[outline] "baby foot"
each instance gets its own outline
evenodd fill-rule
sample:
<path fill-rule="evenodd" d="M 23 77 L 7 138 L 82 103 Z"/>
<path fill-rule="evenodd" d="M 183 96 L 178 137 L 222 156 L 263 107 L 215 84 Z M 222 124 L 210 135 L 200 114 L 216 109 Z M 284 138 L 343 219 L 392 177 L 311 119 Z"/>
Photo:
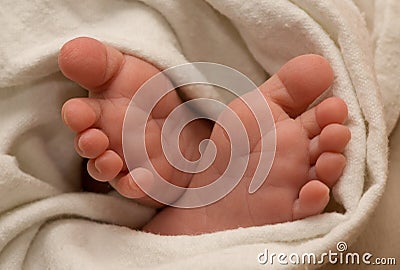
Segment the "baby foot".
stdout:
<path fill-rule="evenodd" d="M 62 109 L 62 117 L 67 126 L 77 133 L 75 141 L 75 148 L 79 155 L 90 159 L 87 165 L 87 170 L 92 177 L 100 181 L 108 181 L 122 195 L 129 198 L 136 198 L 141 202 L 159 206 L 160 205 L 145 195 L 132 179 L 123 160 L 122 141 L 122 129 L 123 121 L 128 104 L 135 93 L 145 81 L 159 72 L 157 68 L 138 58 L 124 54 L 119 51 L 96 40 L 89 38 L 77 38 L 65 44 L 61 50 L 59 57 L 59 66 L 64 75 L 88 90 L 89 98 L 75 98 L 66 102 Z M 165 118 L 182 101 L 175 92 L 169 92 L 153 110 L 146 131 L 146 142 L 153 149 L 149 152 L 150 160 L 155 168 L 162 177 L 175 185 L 185 187 L 189 184 L 192 174 L 184 173 L 171 166 L 163 155 L 160 142 L 161 128 Z M 199 151 L 193 151 L 203 139 L 210 137 L 211 127 L 209 122 L 202 120 L 193 122 L 184 129 L 181 135 L 181 149 L 185 157 L 190 160 L 198 160 Z M 149 176 L 144 172 L 139 170 L 137 173 L 144 183 Z"/>
<path fill-rule="evenodd" d="M 222 199 L 212 204 L 199 208 L 189 209 L 166 207 L 145 226 L 144 230 L 155 233 L 172 235 L 181 234 L 198 234 L 223 230 L 277 223 L 300 219 L 321 213 L 329 202 L 329 190 L 338 180 L 345 166 L 346 160 L 342 153 L 350 138 L 350 130 L 343 124 L 347 117 L 347 107 L 341 99 L 334 97 L 325 100 L 314 108 L 307 110 L 308 106 L 333 83 L 333 72 L 326 59 L 315 55 L 304 55 L 291 60 L 264 84 L 259 87 L 270 107 L 275 121 L 277 142 L 275 158 L 270 173 L 261 188 L 252 194 L 248 193 L 249 185 L 257 165 L 260 148 L 260 134 L 254 131 L 255 119 L 242 100 L 236 99 L 228 106 L 236 112 L 244 125 L 249 136 L 249 141 L 252 151 L 246 173 L 234 190 Z M 219 125 L 215 125 L 210 138 L 215 144 L 218 151 L 216 159 L 209 169 L 193 177 L 189 187 L 199 187 L 210 183 L 217 179 L 226 168 L 226 156 L 230 151 L 230 142 Z M 184 199 L 185 194 L 180 198 Z"/>

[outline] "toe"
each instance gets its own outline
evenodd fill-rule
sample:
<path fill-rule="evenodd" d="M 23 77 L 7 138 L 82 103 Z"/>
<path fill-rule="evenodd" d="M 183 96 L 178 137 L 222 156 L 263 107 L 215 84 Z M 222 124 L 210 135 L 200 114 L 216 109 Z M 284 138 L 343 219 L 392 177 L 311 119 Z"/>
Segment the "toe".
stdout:
<path fill-rule="evenodd" d="M 79 155 L 86 158 L 95 158 L 99 156 L 107 149 L 109 145 L 109 141 L 107 136 L 101 130 L 97 129 L 88 129 L 76 136 L 75 141 L 75 148 Z"/>
<path fill-rule="evenodd" d="M 111 150 L 107 150 L 97 158 L 89 160 L 87 167 L 89 174 L 95 179 L 101 181 L 108 181 L 114 179 L 120 172 L 123 166 L 123 162 L 118 154 Z"/>
<path fill-rule="evenodd" d="M 302 55 L 291 60 L 287 63 L 273 76 L 269 80 L 259 87 L 262 92 L 275 103 L 282 107 L 287 114 L 292 117 L 296 117 L 300 114 L 305 111 L 307 107 L 331 85 L 333 81 L 333 71 L 326 59 L 321 56 L 315 55 Z"/>
<path fill-rule="evenodd" d="M 345 122 L 347 118 L 348 112 L 347 107 L 345 103 L 342 99 L 336 97 L 332 97 L 325 100 L 319 104 L 315 107 L 305 112 L 296 119 L 296 121 L 299 121 L 304 129 L 307 133 L 310 139 L 319 134 L 320 134 L 322 129 L 326 126 L 335 123 L 341 124 Z"/>
<path fill-rule="evenodd" d="M 80 37 L 67 42 L 61 49 L 58 59 L 60 69 L 66 77 L 76 82 L 89 90 L 95 90 L 100 89 L 113 79 L 120 69 L 123 62 L 123 55 L 119 51 L 100 42 L 92 38 Z"/>
<path fill-rule="evenodd" d="M 146 188 L 150 188 L 153 182 L 153 177 L 152 173 L 148 170 L 144 168 L 135 168 L 132 172 L 125 175 L 118 179 L 111 181 L 110 183 L 113 187 L 116 190 L 125 197 L 133 199 L 143 199 L 148 198 L 145 192 L 141 189 L 137 183 L 138 182 L 141 186 Z"/>
<path fill-rule="evenodd" d="M 93 93 L 109 90 L 110 97 L 123 96 L 131 95 L 132 89 L 137 89 L 149 78 L 160 71 L 157 68 L 150 64 L 140 59 L 133 56 L 125 55 L 113 47 L 106 45 L 95 39 L 84 37 L 79 37 L 68 42 L 61 48 L 58 60 L 59 66 L 63 74 L 68 78 L 76 82 Z"/>
<path fill-rule="evenodd" d="M 80 132 L 92 126 L 98 119 L 100 115 L 100 106 L 98 102 L 94 99 L 86 98 L 74 98 L 76 99 L 71 99 L 64 103 L 62 110 L 62 116 L 63 120 L 67 126 L 71 129 L 76 132 Z"/>
<path fill-rule="evenodd" d="M 298 199 L 294 202 L 293 209 L 293 220 L 300 219 L 319 214 L 324 210 L 329 201 L 329 188 L 323 183 L 317 180 L 313 180 L 304 185 L 300 191 Z"/>
<path fill-rule="evenodd" d="M 342 153 L 343 152 L 351 137 L 351 134 L 349 128 L 343 125 L 337 124 L 332 124 L 325 127 L 322 131 L 320 135 L 313 138 L 310 143 L 310 164 L 314 164 L 320 155 L 324 152 Z"/>
<path fill-rule="evenodd" d="M 324 152 L 326 153 L 321 154 L 319 158 L 318 158 L 314 167 L 310 169 L 310 179 L 318 179 L 330 187 L 334 186 L 339 179 L 342 174 L 346 164 L 346 159 L 344 155 L 337 153 Z"/>

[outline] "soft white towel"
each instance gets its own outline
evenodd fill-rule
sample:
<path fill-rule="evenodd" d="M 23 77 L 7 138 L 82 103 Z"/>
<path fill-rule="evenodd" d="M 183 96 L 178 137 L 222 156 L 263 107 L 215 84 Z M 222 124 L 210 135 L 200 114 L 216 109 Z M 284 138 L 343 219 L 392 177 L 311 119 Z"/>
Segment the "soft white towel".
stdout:
<path fill-rule="evenodd" d="M 338 241 L 353 242 L 373 212 L 384 189 L 387 171 L 387 135 L 384 116 L 391 131 L 398 116 L 398 100 L 399 81 L 390 70 L 399 68 L 398 36 L 391 31 L 400 31 L 395 15 L 400 6 L 399 1 L 375 1 L 376 9 L 369 9 L 362 1 L 270 0 L 221 0 L 165 1 L 159 0 L 127 1 L 87 0 L 83 1 L 61 0 L 12 1 L 3 0 L 0 9 L 0 60 L 0 269 L 133 269 L 138 268 L 161 269 L 200 269 L 307 268 L 303 265 L 258 265 L 257 255 L 266 249 L 274 253 L 311 252 L 320 254 L 329 250 L 335 251 Z M 72 134 L 63 127 L 59 116 L 62 103 L 72 96 L 84 95 L 85 91 L 61 76 L 57 66 L 57 53 L 62 44 L 76 36 L 90 36 L 108 43 L 126 52 L 137 55 L 162 68 L 192 61 L 205 61 L 221 63 L 241 71 L 258 84 L 292 57 L 307 53 L 321 54 L 329 60 L 335 72 L 335 84 L 324 96 L 337 95 L 348 103 L 350 117 L 348 123 L 352 133 L 352 139 L 347 149 L 348 165 L 340 181 L 333 190 L 335 200 L 344 207 L 344 213 L 328 213 L 295 222 L 227 231 L 198 236 L 158 236 L 134 230 L 150 219 L 155 211 L 117 196 L 79 193 L 79 158 L 73 153 Z M 364 12 L 367 23 L 381 22 L 367 26 L 360 10 Z"/>

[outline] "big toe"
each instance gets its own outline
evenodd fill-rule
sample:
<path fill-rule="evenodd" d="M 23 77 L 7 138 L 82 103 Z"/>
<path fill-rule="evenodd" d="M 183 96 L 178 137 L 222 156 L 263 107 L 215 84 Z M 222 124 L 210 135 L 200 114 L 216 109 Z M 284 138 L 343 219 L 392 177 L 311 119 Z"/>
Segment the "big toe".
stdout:
<path fill-rule="evenodd" d="M 263 94 L 275 103 L 279 105 L 290 117 L 295 117 L 304 112 L 311 103 L 326 90 L 332 85 L 334 76 L 333 71 L 328 61 L 321 56 L 311 54 L 299 56 L 291 60 L 281 67 L 279 71 L 263 84 L 259 87 Z"/>
<path fill-rule="evenodd" d="M 112 79 L 113 79 L 118 72 L 123 62 L 123 54 L 117 50 L 94 39 L 85 37 L 79 37 L 68 42 L 61 48 L 58 59 L 59 66 L 63 74 L 68 78 L 76 82 L 88 90 L 94 90 L 99 89 Z"/>
<path fill-rule="evenodd" d="M 143 60 L 130 55 L 125 55 L 118 50 L 99 41 L 92 38 L 84 37 L 79 37 L 68 42 L 61 48 L 58 59 L 59 66 L 63 74 L 68 78 L 74 81 L 93 93 L 97 93 L 105 91 L 109 92 L 108 97 L 116 97 L 118 93 L 121 97 L 131 97 L 138 88 L 148 79 L 159 72 L 157 68 Z"/>

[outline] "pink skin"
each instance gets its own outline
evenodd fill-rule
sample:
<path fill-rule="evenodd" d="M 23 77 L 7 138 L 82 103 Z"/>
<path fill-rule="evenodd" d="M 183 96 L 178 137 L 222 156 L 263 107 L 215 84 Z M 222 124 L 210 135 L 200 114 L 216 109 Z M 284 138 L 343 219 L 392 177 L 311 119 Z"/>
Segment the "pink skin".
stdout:
<path fill-rule="evenodd" d="M 312 109 L 307 110 L 308 106 L 333 83 L 333 72 L 329 64 L 323 57 L 315 55 L 304 55 L 290 61 L 260 87 L 271 108 L 277 129 L 277 152 L 272 168 L 267 180 L 257 192 L 250 195 L 247 191 L 258 157 L 251 159 L 244 177 L 234 190 L 218 202 L 201 208 L 185 209 L 166 207 L 142 229 L 149 232 L 172 235 L 181 234 L 197 234 L 237 228 L 277 223 L 299 219 L 318 214 L 322 212 L 329 200 L 329 190 L 338 180 L 346 164 L 346 160 L 342 153 L 351 136 L 347 127 L 343 125 L 347 117 L 347 107 L 341 99 L 335 97 L 327 99 Z M 162 206 L 146 196 L 135 183 L 127 171 L 122 157 L 121 134 L 123 117 L 130 99 L 142 83 L 159 71 L 154 66 L 133 56 L 123 54 L 117 50 L 90 38 L 79 38 L 64 44 L 59 56 L 59 66 L 64 75 L 89 90 L 89 98 L 78 98 L 67 101 L 64 105 L 62 112 L 64 121 L 73 131 L 77 132 L 76 149 L 81 156 L 89 158 L 88 171 L 98 181 L 108 181 L 121 195 L 155 206 Z M 163 156 L 160 144 L 160 129 L 166 117 L 181 102 L 176 93 L 171 92 L 153 111 L 148 130 L 150 136 L 146 139 L 152 146 L 151 161 L 159 173 L 166 179 L 175 185 L 196 187 L 211 183 L 224 171 L 226 164 L 226 155 L 230 145 L 221 128 L 206 121 L 197 121 L 185 128 L 180 138 L 181 150 L 186 158 L 193 160 L 198 158 L 198 143 L 206 138 L 211 138 L 217 146 L 218 153 L 215 161 L 209 169 L 197 175 L 183 173 L 171 167 Z M 239 116 L 249 134 L 249 140 L 255 157 L 259 146 L 260 135 L 253 128 L 255 121 L 242 101 L 236 99 L 229 105 Z M 136 175 L 138 181 L 151 181 L 151 175 L 140 170 Z"/>

